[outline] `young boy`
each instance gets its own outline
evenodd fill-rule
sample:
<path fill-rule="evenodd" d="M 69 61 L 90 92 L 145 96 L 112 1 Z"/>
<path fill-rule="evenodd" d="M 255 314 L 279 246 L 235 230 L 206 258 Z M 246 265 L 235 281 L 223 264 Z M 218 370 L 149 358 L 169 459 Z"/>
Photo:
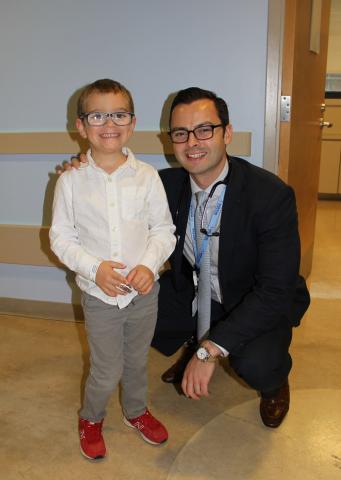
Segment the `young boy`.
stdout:
<path fill-rule="evenodd" d="M 58 180 L 54 197 L 52 226 L 50 230 L 51 248 L 62 262 L 77 274 L 76 281 L 82 292 L 82 303 L 90 352 L 90 372 L 86 383 L 83 405 L 80 411 L 79 430 L 81 451 L 85 457 L 92 459 L 104 458 L 106 449 L 101 430 L 107 404 L 112 393 L 120 380 L 122 388 L 122 404 L 125 424 L 138 430 L 144 440 L 152 444 L 161 444 L 167 440 L 168 434 L 165 428 L 146 408 L 147 380 L 147 357 L 157 317 L 158 271 L 173 251 L 175 244 L 174 229 L 164 190 L 157 171 L 151 166 L 136 159 L 133 154 L 125 145 L 133 133 L 136 122 L 131 94 L 122 84 L 109 79 L 103 79 L 86 86 L 79 99 L 76 126 L 81 136 L 89 141 L 90 147 L 87 153 L 88 164 L 84 168 L 65 172 Z"/>

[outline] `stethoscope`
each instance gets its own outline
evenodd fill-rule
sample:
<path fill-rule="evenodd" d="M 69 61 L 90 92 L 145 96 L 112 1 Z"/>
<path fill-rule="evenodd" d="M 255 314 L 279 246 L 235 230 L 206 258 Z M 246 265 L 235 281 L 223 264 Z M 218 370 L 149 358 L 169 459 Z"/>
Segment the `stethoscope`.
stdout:
<path fill-rule="evenodd" d="M 219 230 L 211 233 L 204 226 L 204 222 L 206 211 L 207 211 L 208 203 L 212 198 L 215 192 L 219 185 L 223 185 L 227 186 L 229 181 L 232 169 L 231 161 L 229 164 L 229 169 L 225 179 L 217 182 L 212 186 L 208 196 L 204 204 L 203 211 L 202 219 L 201 221 L 200 232 L 209 237 L 218 237 L 220 234 Z M 174 223 L 176 227 L 178 226 L 179 212 L 180 208 L 185 196 L 186 190 L 188 188 L 189 178 L 187 176 L 183 183 L 180 195 L 175 214 L 174 219 Z"/>

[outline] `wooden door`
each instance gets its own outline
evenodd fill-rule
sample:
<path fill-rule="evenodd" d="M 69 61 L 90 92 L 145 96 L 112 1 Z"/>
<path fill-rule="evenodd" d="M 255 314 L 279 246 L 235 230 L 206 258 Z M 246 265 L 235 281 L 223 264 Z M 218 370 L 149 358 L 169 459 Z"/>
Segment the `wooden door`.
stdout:
<path fill-rule="evenodd" d="M 324 103 L 325 78 L 326 70 L 330 7 L 330 0 L 285 0 L 285 17 L 282 70 L 282 90 L 281 95 L 291 97 L 291 113 L 290 122 L 280 122 L 278 175 L 294 188 L 297 200 L 302 253 L 301 272 L 306 278 L 311 270 L 313 249 L 321 151 L 321 135 L 320 118 L 324 116 L 320 106 Z M 321 21 L 313 29 L 320 39 L 319 52 L 311 51 L 311 20 L 313 9 L 320 5 L 321 11 Z"/>

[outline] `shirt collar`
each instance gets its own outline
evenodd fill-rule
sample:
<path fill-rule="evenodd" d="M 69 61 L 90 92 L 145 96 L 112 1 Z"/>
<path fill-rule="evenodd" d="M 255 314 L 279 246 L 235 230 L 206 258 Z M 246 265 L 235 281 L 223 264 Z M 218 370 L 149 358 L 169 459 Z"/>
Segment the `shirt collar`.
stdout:
<path fill-rule="evenodd" d="M 123 154 L 127 156 L 127 160 L 116 171 L 123 169 L 131 169 L 135 171 L 137 170 L 137 161 L 134 155 L 131 150 L 127 147 L 123 147 L 122 150 Z M 90 165 L 95 168 L 99 168 L 93 158 L 91 154 L 91 149 L 89 148 L 86 155 L 88 160 L 89 164 Z"/>
<path fill-rule="evenodd" d="M 226 159 L 226 162 L 222 171 L 218 177 L 204 190 L 208 193 L 209 193 L 214 185 L 218 182 L 223 181 L 226 177 L 228 173 L 229 167 L 228 161 Z M 194 194 L 202 190 L 190 176 L 190 181 L 192 193 Z"/>

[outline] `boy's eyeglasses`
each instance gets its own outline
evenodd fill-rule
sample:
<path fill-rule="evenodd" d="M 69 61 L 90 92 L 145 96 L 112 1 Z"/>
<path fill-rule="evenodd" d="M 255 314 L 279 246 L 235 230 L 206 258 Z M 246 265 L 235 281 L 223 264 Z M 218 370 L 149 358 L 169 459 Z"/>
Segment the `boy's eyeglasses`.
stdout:
<path fill-rule="evenodd" d="M 107 121 L 109 117 L 115 125 L 120 126 L 125 126 L 131 124 L 134 116 L 134 113 L 122 111 L 123 112 L 92 112 L 84 113 L 79 117 L 82 119 L 86 119 L 88 124 L 91 126 L 103 126 Z"/>
<path fill-rule="evenodd" d="M 214 125 L 209 124 L 205 125 L 199 126 L 192 130 L 189 130 L 180 128 L 172 130 L 168 133 L 170 136 L 172 143 L 184 143 L 188 141 L 190 133 L 193 133 L 196 139 L 201 140 L 206 140 L 212 138 L 215 130 L 213 129 L 224 126 L 221 124 Z"/>

